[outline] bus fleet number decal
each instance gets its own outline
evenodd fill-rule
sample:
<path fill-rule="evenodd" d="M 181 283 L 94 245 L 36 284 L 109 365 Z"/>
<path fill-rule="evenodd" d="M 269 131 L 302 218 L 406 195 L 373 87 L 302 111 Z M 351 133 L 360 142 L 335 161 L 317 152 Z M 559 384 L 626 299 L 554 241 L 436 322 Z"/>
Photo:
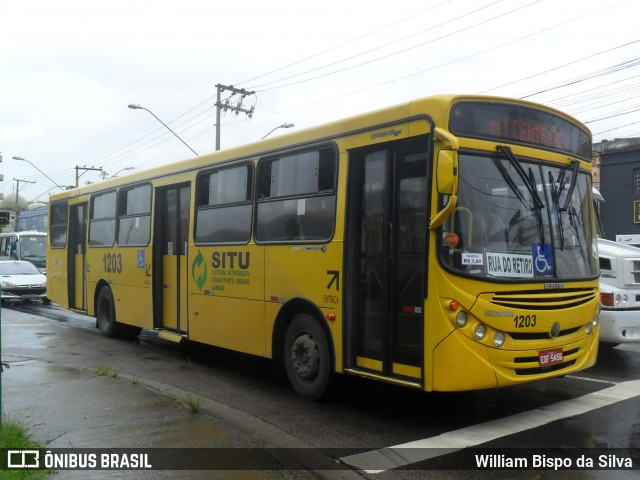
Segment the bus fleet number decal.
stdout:
<path fill-rule="evenodd" d="M 515 328 L 524 328 L 535 327 L 537 322 L 536 321 L 536 315 L 516 315 L 514 318 Z"/>
<path fill-rule="evenodd" d="M 122 273 L 122 254 L 110 254 L 108 253 L 103 256 L 103 260 L 104 270 L 107 273 Z"/>

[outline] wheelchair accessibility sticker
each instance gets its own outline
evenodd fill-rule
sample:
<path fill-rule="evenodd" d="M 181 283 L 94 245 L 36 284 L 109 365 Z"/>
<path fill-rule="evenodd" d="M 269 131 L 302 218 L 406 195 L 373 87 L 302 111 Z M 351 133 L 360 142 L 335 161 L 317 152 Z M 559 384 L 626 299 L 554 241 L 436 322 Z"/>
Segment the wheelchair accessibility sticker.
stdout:
<path fill-rule="evenodd" d="M 532 244 L 533 262 L 534 276 L 552 276 L 555 274 L 553 260 L 553 252 L 551 244 L 534 243 Z"/>

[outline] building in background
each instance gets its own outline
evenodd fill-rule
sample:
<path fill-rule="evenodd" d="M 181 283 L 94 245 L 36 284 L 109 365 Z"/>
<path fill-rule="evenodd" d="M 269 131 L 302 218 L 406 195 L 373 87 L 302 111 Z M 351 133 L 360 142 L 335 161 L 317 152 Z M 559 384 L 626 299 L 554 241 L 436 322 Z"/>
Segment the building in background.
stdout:
<path fill-rule="evenodd" d="M 600 206 L 605 238 L 629 245 L 640 246 L 640 138 L 625 138 L 623 139 L 607 140 L 594 144 L 594 167 L 593 184 L 600 192 L 606 201 Z"/>
<path fill-rule="evenodd" d="M 28 210 L 20 212 L 18 224 L 18 231 L 29 231 L 46 232 L 48 224 L 48 205 L 41 203 L 29 204 Z"/>
<path fill-rule="evenodd" d="M 24 211 L 28 210 L 28 201 L 20 195 L 16 196 L 14 192 L 5 196 L 0 202 L 0 226 L 2 232 L 10 232 L 19 231 L 17 222 L 19 219 L 19 215 Z"/>

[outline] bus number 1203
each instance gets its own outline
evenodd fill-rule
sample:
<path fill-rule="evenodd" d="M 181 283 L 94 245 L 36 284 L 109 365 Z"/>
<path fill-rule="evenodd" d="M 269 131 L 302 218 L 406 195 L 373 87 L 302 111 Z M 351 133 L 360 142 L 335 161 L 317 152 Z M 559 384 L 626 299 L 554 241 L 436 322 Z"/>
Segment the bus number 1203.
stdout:
<path fill-rule="evenodd" d="M 122 254 L 104 254 L 103 259 L 104 271 L 107 273 L 122 273 Z"/>
<path fill-rule="evenodd" d="M 518 315 L 514 317 L 515 328 L 524 328 L 535 327 L 537 323 L 536 320 L 536 315 Z"/>

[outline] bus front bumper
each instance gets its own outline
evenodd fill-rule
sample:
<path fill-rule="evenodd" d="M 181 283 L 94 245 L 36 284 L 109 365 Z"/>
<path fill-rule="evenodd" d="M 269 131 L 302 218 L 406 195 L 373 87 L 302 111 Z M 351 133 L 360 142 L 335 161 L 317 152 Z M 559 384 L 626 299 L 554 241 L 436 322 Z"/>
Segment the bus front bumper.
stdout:
<path fill-rule="evenodd" d="M 446 339 L 437 346 L 434 355 L 434 361 L 433 390 L 438 391 L 458 391 L 498 387 L 511 385 L 569 374 L 593 366 L 596 362 L 598 347 L 598 331 L 596 326 L 591 334 L 576 341 L 558 346 L 521 350 L 508 350 L 490 347 L 470 339 L 457 331 L 452 332 Z M 563 362 L 548 366 L 540 366 L 539 354 L 549 349 L 563 349 Z"/>

